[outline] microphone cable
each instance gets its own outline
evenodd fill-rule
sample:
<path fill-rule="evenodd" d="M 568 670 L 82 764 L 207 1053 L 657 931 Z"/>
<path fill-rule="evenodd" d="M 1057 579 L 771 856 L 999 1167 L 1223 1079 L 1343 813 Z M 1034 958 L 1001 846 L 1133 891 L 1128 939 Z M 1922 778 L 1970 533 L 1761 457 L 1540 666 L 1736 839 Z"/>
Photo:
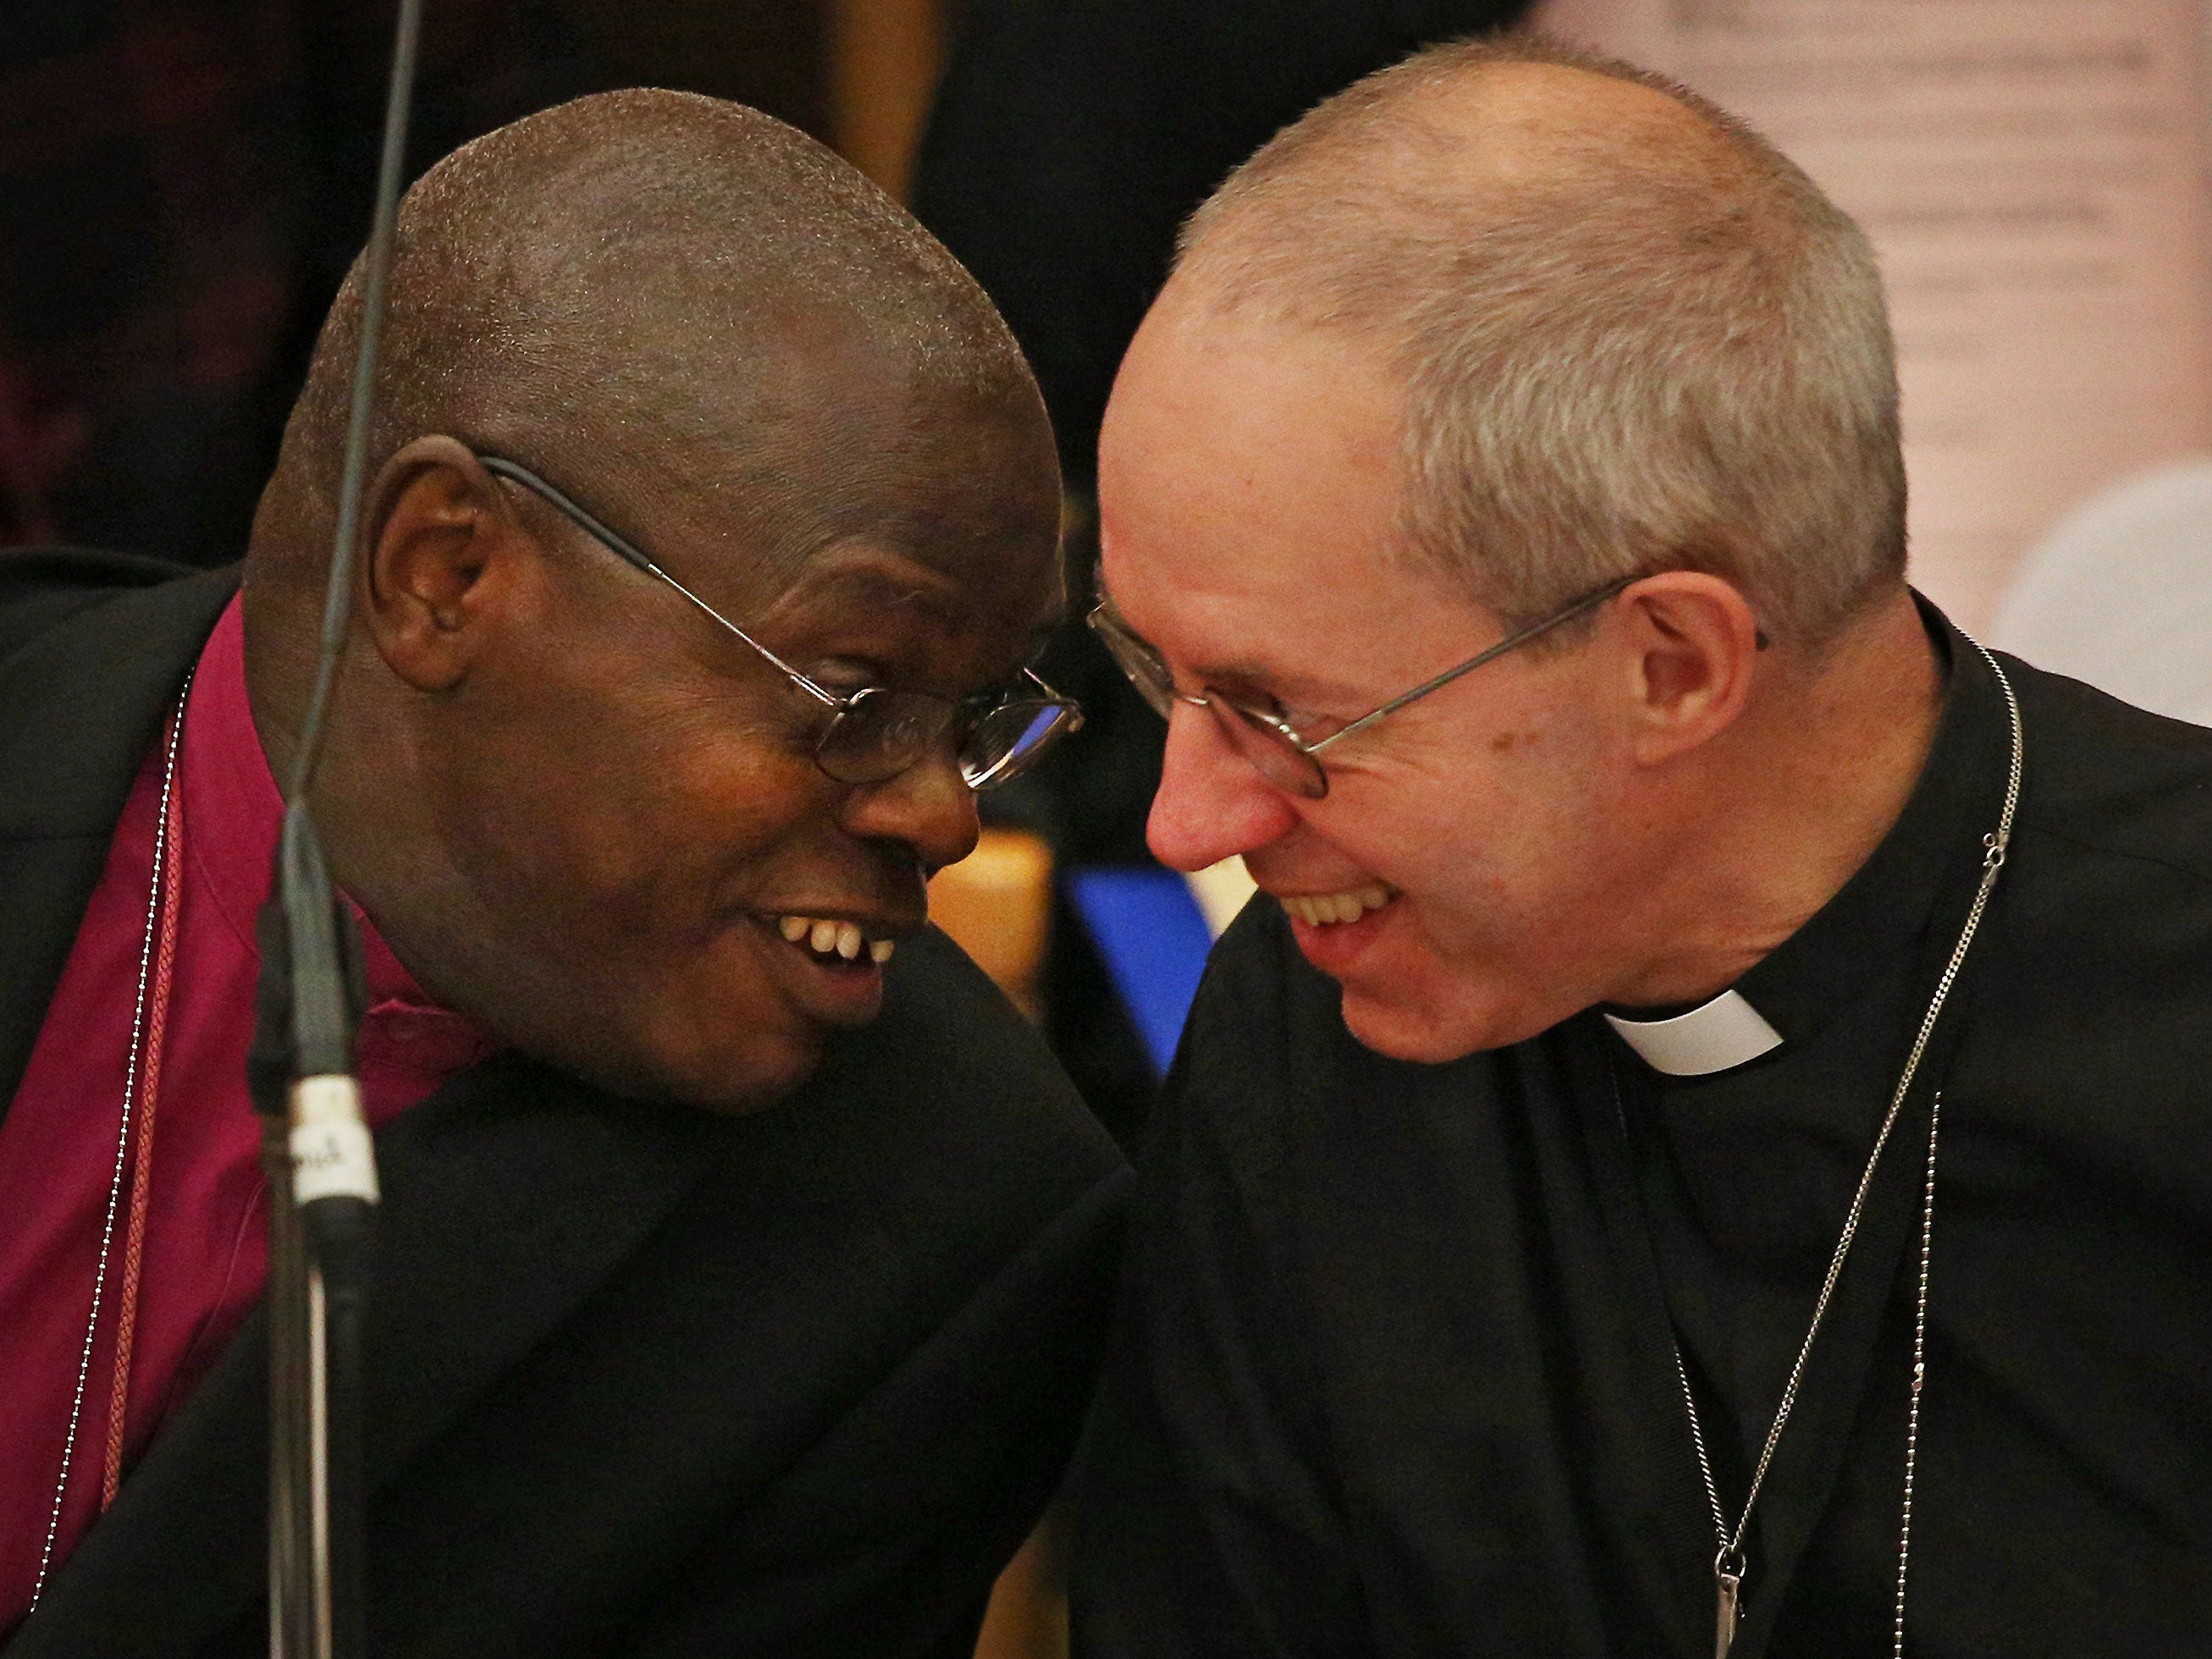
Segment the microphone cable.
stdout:
<path fill-rule="evenodd" d="M 308 795 L 326 743 L 329 711 L 348 636 L 372 420 L 420 37 L 422 0 L 399 0 L 371 231 L 363 265 L 360 327 L 314 680 L 290 769 L 272 890 L 257 923 L 263 958 L 248 1085 L 263 1121 L 263 1157 L 271 1200 L 268 1301 L 270 1364 L 270 1649 L 273 1659 L 362 1659 L 366 1646 L 365 1477 L 362 1445 L 363 1332 L 380 1189 L 354 1064 L 354 1034 L 363 998 L 360 946 L 350 914 L 333 886 L 308 808 Z"/>

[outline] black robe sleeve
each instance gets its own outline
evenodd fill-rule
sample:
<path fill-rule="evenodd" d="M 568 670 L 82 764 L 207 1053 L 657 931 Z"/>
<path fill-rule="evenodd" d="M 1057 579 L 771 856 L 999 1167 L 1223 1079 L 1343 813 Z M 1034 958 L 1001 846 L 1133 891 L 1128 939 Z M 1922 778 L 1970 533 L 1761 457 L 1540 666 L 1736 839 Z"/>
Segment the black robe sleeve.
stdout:
<path fill-rule="evenodd" d="M 901 945 L 878 1020 L 833 1037 L 814 1076 L 775 1109 L 731 1118 L 618 1098 L 513 1051 L 467 1067 L 376 1134 L 382 1206 L 367 1342 L 370 1650 L 410 1659 L 712 1656 L 716 1659 L 960 1659 L 994 1579 L 1058 1485 L 1096 1377 L 1129 1175 L 1032 1030 L 946 938 L 927 931 Z M 234 569 L 167 581 L 143 562 L 56 551 L 0 554 L 0 1103 L 10 1097 L 100 872 L 130 780 L 238 580 Z M 2 1640 L 9 1659 L 245 1656 L 266 1651 L 266 1324 L 257 1311 L 125 1476 L 113 1506 L 50 1577 L 38 1609 Z"/>
<path fill-rule="evenodd" d="M 1302 1270 L 1279 1209 L 1289 1183 L 1276 1178 L 1287 1155 L 1285 1076 L 1297 1054 L 1285 1038 L 1286 988 L 1256 913 L 1249 913 L 1213 956 L 1145 1152 L 1114 1349 L 1079 1463 L 1073 1623 L 1078 1652 L 1099 1659 L 1339 1655 L 1364 1650 L 1364 1626 L 1344 1511 L 1323 1449 L 1326 1431 L 1308 1362 L 1313 1351 L 1294 1283 Z"/>

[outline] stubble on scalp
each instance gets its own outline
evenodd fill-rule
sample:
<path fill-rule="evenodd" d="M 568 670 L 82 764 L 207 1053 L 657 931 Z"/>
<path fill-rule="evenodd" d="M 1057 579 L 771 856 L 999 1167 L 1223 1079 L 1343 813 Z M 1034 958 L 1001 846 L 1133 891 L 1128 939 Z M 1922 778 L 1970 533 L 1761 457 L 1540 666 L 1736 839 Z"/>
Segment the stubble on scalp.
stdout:
<path fill-rule="evenodd" d="M 673 497 L 721 520 L 763 527 L 750 554 L 787 576 L 809 540 L 803 524 L 816 500 L 835 500 L 842 454 L 799 454 L 784 441 L 807 394 L 805 378 L 787 372 L 792 351 L 833 337 L 941 408 L 1041 410 L 1032 379 L 1011 335 L 975 281 L 917 222 L 857 171 L 812 139 L 752 109 L 696 94 L 635 88 L 578 100 L 500 129 L 441 161 L 408 192 L 401 213 L 368 458 L 369 472 L 411 438 L 438 432 L 520 461 L 574 489 L 617 521 Z M 299 610 L 322 580 L 336 510 L 348 401 L 361 325 L 362 269 L 358 260 L 332 307 L 258 516 L 247 566 L 248 599 L 264 612 Z"/>

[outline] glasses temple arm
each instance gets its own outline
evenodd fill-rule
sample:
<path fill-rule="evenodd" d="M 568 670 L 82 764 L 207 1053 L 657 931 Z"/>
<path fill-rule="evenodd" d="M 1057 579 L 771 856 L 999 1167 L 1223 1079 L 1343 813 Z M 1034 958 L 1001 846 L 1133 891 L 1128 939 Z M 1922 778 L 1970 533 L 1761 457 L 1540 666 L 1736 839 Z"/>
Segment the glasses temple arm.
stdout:
<path fill-rule="evenodd" d="M 741 641 L 818 701 L 833 708 L 843 708 L 848 700 L 827 690 L 722 615 L 659 566 L 645 553 L 553 485 L 513 462 L 494 456 L 479 454 L 478 460 L 489 471 L 513 481 L 540 496 L 626 562 L 667 585 L 713 621 Z"/>
<path fill-rule="evenodd" d="M 1320 740 L 1305 746 L 1305 753 L 1312 754 L 1360 730 L 1534 639 L 1595 608 L 1638 579 L 1626 576 L 1581 598 L 1560 611 L 1515 630 L 1489 649 L 1396 697 Z"/>

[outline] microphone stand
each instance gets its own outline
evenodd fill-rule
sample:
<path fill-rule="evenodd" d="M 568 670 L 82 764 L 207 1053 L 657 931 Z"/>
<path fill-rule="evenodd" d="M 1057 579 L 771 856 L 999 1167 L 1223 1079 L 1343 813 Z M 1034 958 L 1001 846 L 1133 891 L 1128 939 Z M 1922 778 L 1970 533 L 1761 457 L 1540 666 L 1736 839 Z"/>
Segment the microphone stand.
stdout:
<path fill-rule="evenodd" d="M 364 1474 L 362 1462 L 362 1327 L 379 1194 L 373 1148 L 354 1072 L 353 1036 L 363 999 L 360 945 L 349 908 L 335 891 L 307 805 L 347 633 L 375 376 L 385 313 L 422 0 L 400 0 L 371 235 L 365 264 L 359 342 L 316 677 L 292 770 L 270 895 L 257 922 L 262 963 L 248 1085 L 263 1123 L 261 1151 L 270 1200 L 268 1306 L 270 1367 L 269 1637 L 271 1659 L 361 1659 L 365 1651 Z"/>

